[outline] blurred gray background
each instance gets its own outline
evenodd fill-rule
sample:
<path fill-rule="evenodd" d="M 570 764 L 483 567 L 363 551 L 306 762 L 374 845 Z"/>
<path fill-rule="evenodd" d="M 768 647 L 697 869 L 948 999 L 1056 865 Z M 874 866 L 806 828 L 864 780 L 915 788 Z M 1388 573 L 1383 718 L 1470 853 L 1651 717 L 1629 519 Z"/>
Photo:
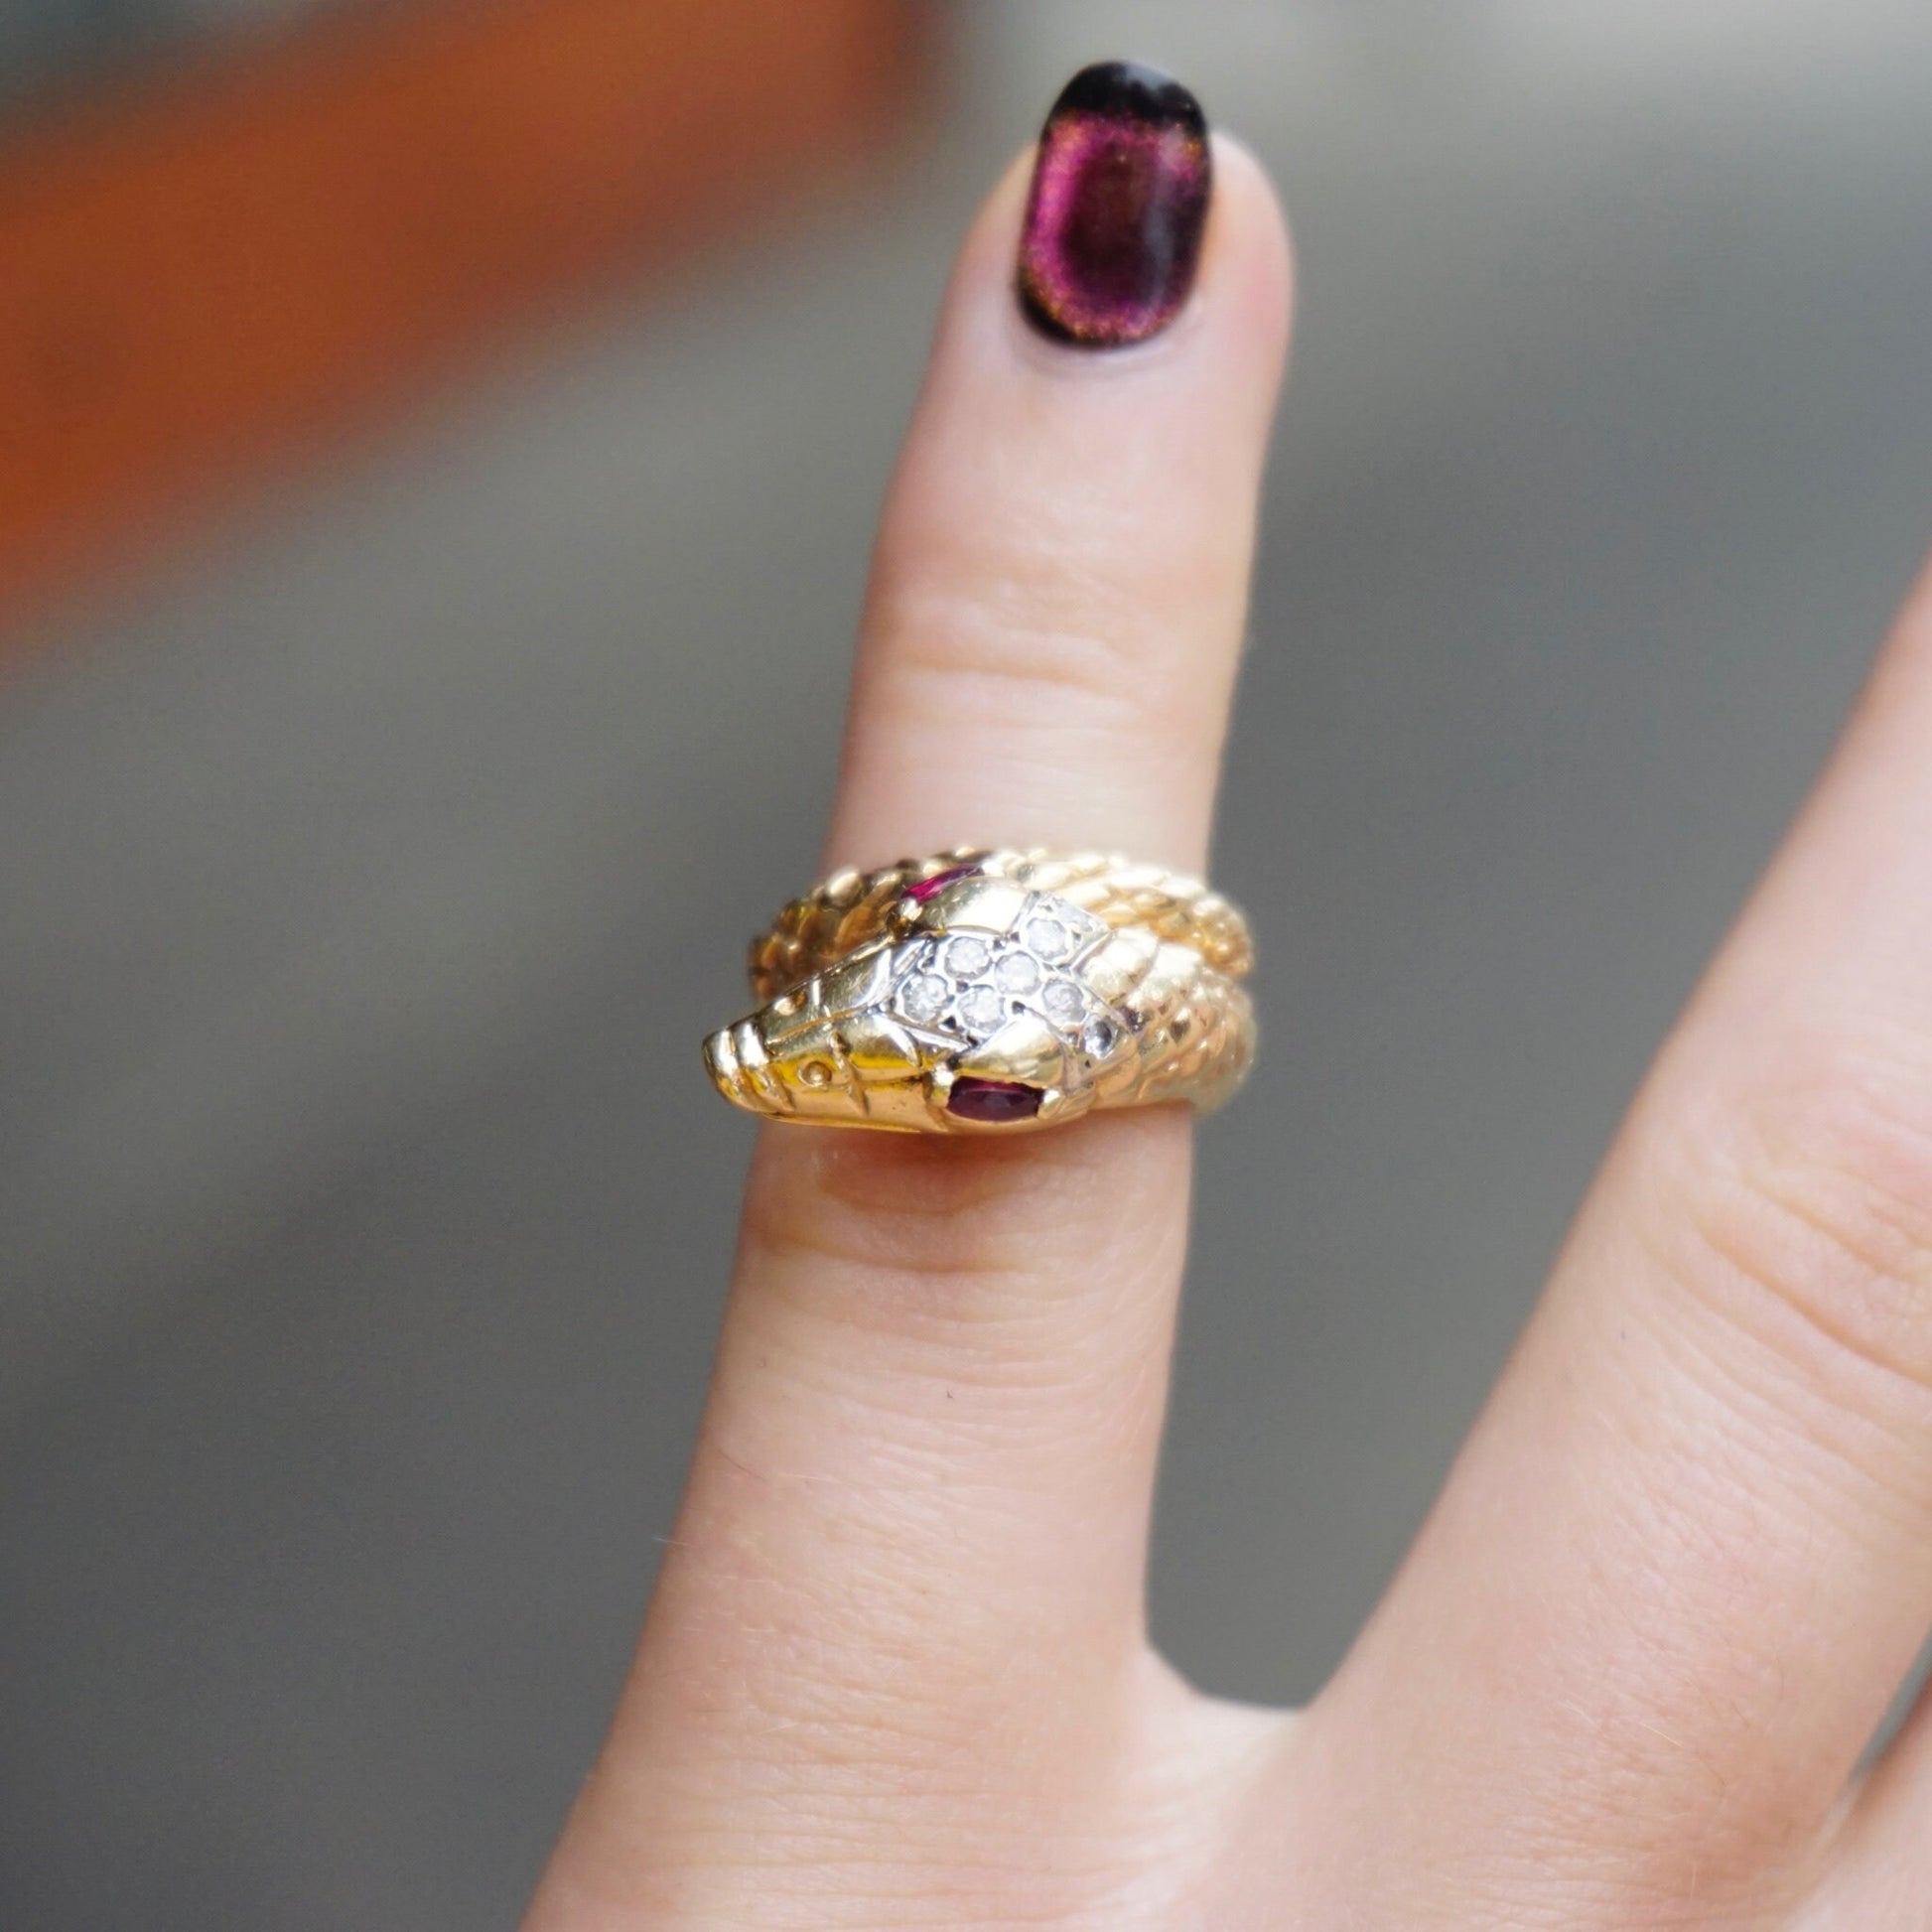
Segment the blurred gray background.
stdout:
<path fill-rule="evenodd" d="M 164 578 L 69 612 L 0 706 L 0 1923 L 13 1932 L 510 1926 L 601 1734 L 672 1513 L 711 1348 L 749 1131 L 702 1089 L 695 1039 L 736 1009 L 742 940 L 812 869 L 873 515 L 910 399 L 954 234 L 1075 65 L 1127 53 L 1170 66 L 1268 160 L 1292 205 L 1303 282 L 1296 364 L 1273 473 L 1216 870 L 1259 916 L 1269 1052 L 1257 1092 L 1204 1130 L 1196 1242 L 1158 1529 L 1153 1615 L 1172 1655 L 1215 1691 L 1294 1700 L 1317 1686 L 1389 1574 L 1497 1365 L 1635 1079 L 1804 789 L 1917 561 L 1932 502 L 1932 13 L 1918 0 L 1189 4 L 979 4 L 948 14 L 958 64 L 940 123 L 812 218 L 532 339 L 409 426 L 224 523 Z"/>

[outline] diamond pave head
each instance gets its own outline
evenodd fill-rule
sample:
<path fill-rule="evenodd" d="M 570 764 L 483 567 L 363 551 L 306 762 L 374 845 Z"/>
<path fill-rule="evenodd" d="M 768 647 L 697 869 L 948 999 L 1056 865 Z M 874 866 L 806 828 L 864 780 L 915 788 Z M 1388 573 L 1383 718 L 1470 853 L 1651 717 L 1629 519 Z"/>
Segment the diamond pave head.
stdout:
<path fill-rule="evenodd" d="M 1095 1081 L 1134 1047 L 1133 1030 L 1089 982 L 1084 967 L 1111 937 L 1106 924 L 1066 898 L 964 868 L 901 900 L 892 928 L 729 1030 L 726 1068 L 713 1053 L 713 1077 L 739 1105 L 785 1118 L 930 1129 L 938 1115 L 951 1127 L 998 1131 L 1067 1119 L 1093 1104 Z"/>

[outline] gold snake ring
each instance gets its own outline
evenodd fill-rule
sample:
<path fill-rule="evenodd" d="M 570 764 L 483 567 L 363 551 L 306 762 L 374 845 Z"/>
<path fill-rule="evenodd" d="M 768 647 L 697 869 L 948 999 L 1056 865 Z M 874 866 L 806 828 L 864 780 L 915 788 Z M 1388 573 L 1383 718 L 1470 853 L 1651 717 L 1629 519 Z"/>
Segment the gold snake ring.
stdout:
<path fill-rule="evenodd" d="M 705 1040 L 706 1067 L 722 1095 L 759 1116 L 799 1123 L 929 1133 L 1016 1132 L 1063 1123 L 1091 1110 L 1186 1100 L 1205 1112 L 1229 1098 L 1248 1072 L 1256 1046 L 1252 1003 L 1241 982 L 1252 966 L 1252 943 L 1242 914 L 1198 880 L 1113 855 L 963 849 L 867 873 L 846 869 L 789 904 L 751 948 L 750 976 L 759 1011 Z"/>

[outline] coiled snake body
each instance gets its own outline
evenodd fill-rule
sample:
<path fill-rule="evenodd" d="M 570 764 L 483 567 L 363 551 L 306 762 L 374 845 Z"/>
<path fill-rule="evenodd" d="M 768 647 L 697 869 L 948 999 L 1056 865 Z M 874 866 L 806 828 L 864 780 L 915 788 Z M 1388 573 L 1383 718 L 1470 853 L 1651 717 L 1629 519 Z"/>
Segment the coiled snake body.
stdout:
<path fill-rule="evenodd" d="M 1251 940 L 1239 911 L 1197 880 L 1112 855 L 964 850 L 866 872 L 841 871 L 792 903 L 753 945 L 749 968 L 759 1010 L 705 1041 L 706 1066 L 723 1096 L 753 1113 L 792 1122 L 923 1132 L 1009 1131 L 1055 1124 L 1091 1110 L 1182 1099 L 1208 1110 L 1232 1095 L 1253 1060 L 1256 1023 L 1242 979 L 1252 966 Z"/>

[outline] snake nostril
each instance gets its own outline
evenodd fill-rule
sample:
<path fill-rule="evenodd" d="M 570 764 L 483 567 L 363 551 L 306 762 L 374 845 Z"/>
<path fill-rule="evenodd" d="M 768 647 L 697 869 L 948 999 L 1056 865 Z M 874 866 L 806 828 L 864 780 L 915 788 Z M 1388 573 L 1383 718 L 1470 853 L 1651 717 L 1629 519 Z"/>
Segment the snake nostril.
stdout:
<path fill-rule="evenodd" d="M 823 1089 L 831 1083 L 834 1070 L 828 1062 L 815 1059 L 804 1062 L 799 1069 L 799 1078 L 802 1084 L 813 1089 Z"/>

